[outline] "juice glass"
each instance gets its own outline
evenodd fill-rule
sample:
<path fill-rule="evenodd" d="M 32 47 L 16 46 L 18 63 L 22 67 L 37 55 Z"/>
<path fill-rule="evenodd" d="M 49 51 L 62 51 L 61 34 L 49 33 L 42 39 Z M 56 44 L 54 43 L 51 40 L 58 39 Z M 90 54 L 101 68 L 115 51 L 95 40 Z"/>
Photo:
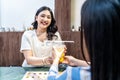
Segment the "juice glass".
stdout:
<path fill-rule="evenodd" d="M 54 49 L 59 53 L 61 53 L 63 51 L 63 52 L 61 56 L 59 61 L 60 63 L 64 61 L 64 58 L 65 54 L 63 50 L 66 48 L 65 47 L 65 46 L 63 42 L 59 42 L 58 44 L 58 42 L 54 42 L 53 45 Z"/>

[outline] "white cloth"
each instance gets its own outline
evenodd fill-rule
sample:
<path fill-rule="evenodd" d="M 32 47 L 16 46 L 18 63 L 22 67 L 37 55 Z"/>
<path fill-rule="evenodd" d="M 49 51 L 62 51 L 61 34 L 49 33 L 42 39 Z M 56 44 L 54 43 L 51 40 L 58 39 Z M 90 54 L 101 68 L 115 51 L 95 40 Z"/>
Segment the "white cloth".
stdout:
<path fill-rule="evenodd" d="M 52 45 L 49 44 L 48 46 L 45 42 L 46 41 L 48 40 L 46 40 L 43 42 L 40 41 L 37 36 L 35 30 L 29 30 L 24 32 L 22 37 L 21 44 L 20 52 L 22 53 L 22 50 L 32 50 L 33 54 L 33 56 L 41 58 L 46 58 L 44 57 L 53 56 L 51 55 L 52 51 Z M 56 32 L 55 35 L 57 35 L 58 38 L 56 39 L 55 38 L 52 40 L 55 40 L 61 41 L 61 38 L 59 32 Z M 32 65 L 28 65 L 26 61 L 25 59 L 22 65 L 24 67 L 29 67 Z"/>

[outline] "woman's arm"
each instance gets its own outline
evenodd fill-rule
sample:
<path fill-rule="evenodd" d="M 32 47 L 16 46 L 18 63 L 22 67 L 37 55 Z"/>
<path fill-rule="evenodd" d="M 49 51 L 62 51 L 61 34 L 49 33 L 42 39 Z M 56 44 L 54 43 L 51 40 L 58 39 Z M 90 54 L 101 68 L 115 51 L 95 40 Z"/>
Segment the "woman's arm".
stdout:
<path fill-rule="evenodd" d="M 56 47 L 53 47 L 54 51 L 54 57 L 55 57 L 53 61 L 53 63 L 50 68 L 48 76 L 48 79 L 46 80 L 63 80 L 63 77 L 65 80 L 66 73 L 65 71 L 62 75 L 59 76 L 58 73 L 58 69 L 59 61 L 61 56 L 64 51 L 64 49 L 60 52 L 59 52 L 54 48 Z"/>
<path fill-rule="evenodd" d="M 84 66 L 89 66 L 89 65 L 90 63 L 89 61 L 88 64 L 89 63 L 88 65 L 87 63 L 86 61 L 75 58 L 72 56 L 65 56 L 65 60 L 62 62 L 71 66 L 81 66 L 86 67 Z"/>
<path fill-rule="evenodd" d="M 33 56 L 32 45 L 31 47 L 32 41 L 32 35 L 34 34 L 33 31 L 25 31 L 23 35 L 22 34 L 21 45 L 20 52 L 23 53 L 24 56 L 27 63 L 28 64 L 34 66 L 39 66 L 46 65 L 52 63 L 51 61 L 52 59 L 48 57 L 45 57 L 41 58 Z"/>
<path fill-rule="evenodd" d="M 52 58 L 50 57 L 44 57 L 42 58 L 34 57 L 31 50 L 23 50 L 22 53 L 23 53 L 25 58 L 27 62 L 27 64 L 35 66 L 40 66 L 50 64 L 52 63 Z"/>

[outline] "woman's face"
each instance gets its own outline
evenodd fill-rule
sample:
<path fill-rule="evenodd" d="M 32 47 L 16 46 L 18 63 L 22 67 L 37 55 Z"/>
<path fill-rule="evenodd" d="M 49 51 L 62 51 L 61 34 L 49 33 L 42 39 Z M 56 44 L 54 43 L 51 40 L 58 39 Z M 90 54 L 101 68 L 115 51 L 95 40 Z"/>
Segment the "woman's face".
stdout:
<path fill-rule="evenodd" d="M 48 27 L 51 23 L 52 18 L 50 12 L 48 10 L 44 10 L 37 15 L 39 16 L 36 16 L 36 20 L 38 23 L 38 27 L 43 28 L 44 29 Z"/>

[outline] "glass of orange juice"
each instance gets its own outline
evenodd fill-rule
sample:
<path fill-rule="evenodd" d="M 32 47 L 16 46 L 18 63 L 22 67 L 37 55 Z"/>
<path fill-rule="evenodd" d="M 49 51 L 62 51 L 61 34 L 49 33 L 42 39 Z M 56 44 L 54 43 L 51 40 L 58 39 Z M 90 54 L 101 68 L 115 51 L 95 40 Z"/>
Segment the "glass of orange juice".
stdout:
<path fill-rule="evenodd" d="M 60 63 L 64 61 L 64 58 L 65 54 L 63 50 L 67 47 L 66 46 L 64 43 L 66 42 L 67 43 L 74 43 L 74 41 L 46 41 L 45 44 L 48 45 L 48 44 L 52 46 L 55 50 L 55 52 L 56 50 L 58 54 L 59 53 L 63 52 L 60 58 Z"/>
<path fill-rule="evenodd" d="M 58 44 L 58 42 L 54 42 L 53 47 L 55 50 L 56 51 L 58 52 L 56 53 L 61 53 L 62 51 L 62 54 L 59 61 L 60 63 L 64 61 L 65 52 L 64 54 L 65 44 L 63 42 L 59 42 Z"/>

